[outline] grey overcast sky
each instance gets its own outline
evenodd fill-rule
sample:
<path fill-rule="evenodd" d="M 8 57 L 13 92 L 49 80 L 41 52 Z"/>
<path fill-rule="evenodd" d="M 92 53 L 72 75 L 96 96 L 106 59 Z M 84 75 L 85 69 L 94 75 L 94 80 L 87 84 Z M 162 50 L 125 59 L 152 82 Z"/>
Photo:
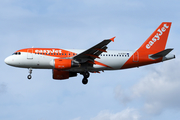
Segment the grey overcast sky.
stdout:
<path fill-rule="evenodd" d="M 1 50 L 0 63 L 1 68 L 0 77 L 0 119 L 3 120 L 171 120 L 180 120 L 180 57 L 180 50 L 179 46 L 180 34 L 180 0 L 151 0 L 147 1 L 139 0 L 52 0 L 0 0 L 0 39 L 1 43 L 0 52 Z M 172 22 L 172 25 L 166 48 L 175 48 L 171 53 L 176 54 L 176 59 L 152 65 L 131 69 L 116 71 L 108 71 L 98 74 L 91 74 L 88 85 L 82 85 L 81 81 L 82 76 L 62 81 L 56 81 L 52 79 L 52 70 L 33 70 L 33 77 L 30 81 L 25 77 L 29 74 L 27 69 L 16 68 L 8 66 L 4 63 L 4 59 L 15 51 L 24 48 L 35 47 L 76 48 L 87 49 L 100 42 L 104 39 L 110 38 L 116 36 L 115 42 L 108 45 L 108 49 L 123 50 L 133 50 L 138 48 L 162 22 Z"/>

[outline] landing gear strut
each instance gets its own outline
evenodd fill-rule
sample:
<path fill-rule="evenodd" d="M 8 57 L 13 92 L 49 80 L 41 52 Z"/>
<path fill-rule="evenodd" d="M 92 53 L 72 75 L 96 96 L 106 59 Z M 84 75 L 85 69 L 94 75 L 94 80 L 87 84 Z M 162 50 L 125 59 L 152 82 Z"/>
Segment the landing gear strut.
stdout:
<path fill-rule="evenodd" d="M 31 73 L 32 75 L 32 68 L 29 68 L 29 75 L 26 77 L 30 80 L 32 78 Z"/>
<path fill-rule="evenodd" d="M 89 72 L 85 72 L 81 74 L 84 76 L 84 77 L 82 81 L 82 82 L 85 86 L 88 82 L 88 79 L 87 79 L 90 75 L 90 73 Z"/>

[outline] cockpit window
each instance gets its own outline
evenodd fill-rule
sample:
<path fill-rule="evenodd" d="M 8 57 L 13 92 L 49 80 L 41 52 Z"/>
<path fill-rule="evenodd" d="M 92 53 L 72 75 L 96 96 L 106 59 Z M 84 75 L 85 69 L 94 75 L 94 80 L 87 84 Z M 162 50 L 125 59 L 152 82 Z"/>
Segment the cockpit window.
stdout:
<path fill-rule="evenodd" d="M 21 55 L 21 52 L 16 52 L 14 53 L 12 54 L 14 55 Z"/>

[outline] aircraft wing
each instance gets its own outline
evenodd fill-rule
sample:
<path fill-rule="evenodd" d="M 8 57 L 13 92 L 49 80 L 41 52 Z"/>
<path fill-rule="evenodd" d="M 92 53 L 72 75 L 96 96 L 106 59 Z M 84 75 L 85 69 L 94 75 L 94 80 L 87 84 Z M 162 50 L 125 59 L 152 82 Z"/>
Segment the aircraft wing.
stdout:
<path fill-rule="evenodd" d="M 104 40 L 98 44 L 81 53 L 73 57 L 73 59 L 81 63 L 83 63 L 89 61 L 95 62 L 94 61 L 94 59 L 99 58 L 99 56 L 102 52 L 106 52 L 107 47 L 108 49 L 107 45 L 112 41 L 114 42 L 114 38 L 115 38 L 114 36 L 113 38 Z"/>

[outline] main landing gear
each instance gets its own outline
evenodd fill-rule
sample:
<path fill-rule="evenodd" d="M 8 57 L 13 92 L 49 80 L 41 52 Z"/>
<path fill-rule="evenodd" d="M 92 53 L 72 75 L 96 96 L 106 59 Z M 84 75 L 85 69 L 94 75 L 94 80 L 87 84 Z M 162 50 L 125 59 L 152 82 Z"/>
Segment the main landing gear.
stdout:
<path fill-rule="evenodd" d="M 29 68 L 29 75 L 26 77 L 30 80 L 32 78 L 31 73 L 32 75 L 32 68 Z"/>
<path fill-rule="evenodd" d="M 87 72 L 82 73 L 82 74 L 84 77 L 82 81 L 82 82 L 85 86 L 88 82 L 88 79 L 87 79 L 90 75 L 90 73 L 86 71 Z"/>

